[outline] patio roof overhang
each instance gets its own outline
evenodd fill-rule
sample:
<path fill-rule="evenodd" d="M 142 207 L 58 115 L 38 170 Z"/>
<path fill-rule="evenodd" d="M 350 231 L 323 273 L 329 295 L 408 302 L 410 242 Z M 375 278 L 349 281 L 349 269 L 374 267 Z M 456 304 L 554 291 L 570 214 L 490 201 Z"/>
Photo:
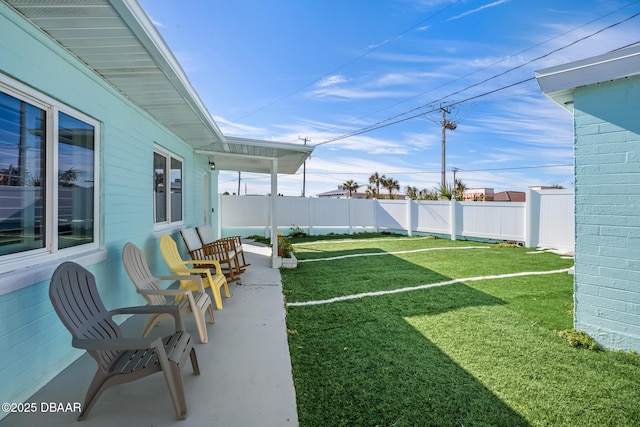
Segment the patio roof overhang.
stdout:
<path fill-rule="evenodd" d="M 628 48 L 620 49 L 601 55 L 541 70 L 535 72 L 536 78 L 543 94 L 570 111 L 573 111 L 574 91 L 577 88 L 625 78 L 640 74 L 640 45 Z"/>
<path fill-rule="evenodd" d="M 277 173 L 295 173 L 313 149 L 299 145 L 226 137 L 218 127 L 181 67 L 149 18 L 136 0 L 67 0 L 61 3 L 48 0 L 3 0 L 135 104 L 194 148 L 198 153 L 215 157 L 216 169 L 270 173 L 274 158 L 279 159 Z"/>
<path fill-rule="evenodd" d="M 273 161 L 277 159 L 278 173 L 294 174 L 313 151 L 313 147 L 296 144 L 273 142 L 252 139 L 233 137 L 225 137 L 221 150 L 217 151 L 212 147 L 206 147 L 196 150 L 196 153 L 207 155 L 215 162 L 216 168 L 220 170 L 241 171 L 264 173 L 271 173 Z"/>

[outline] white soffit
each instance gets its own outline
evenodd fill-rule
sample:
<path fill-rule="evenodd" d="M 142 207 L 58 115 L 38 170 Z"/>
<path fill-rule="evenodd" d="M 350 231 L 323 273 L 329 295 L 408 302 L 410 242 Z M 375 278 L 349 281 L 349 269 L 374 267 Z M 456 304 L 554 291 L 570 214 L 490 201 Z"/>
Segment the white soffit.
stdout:
<path fill-rule="evenodd" d="M 214 143 L 221 143 L 224 137 L 188 80 L 184 72 L 146 14 L 136 0 L 3 0 L 8 4 L 102 77 L 126 97 L 191 145 L 196 147 Z"/>
<path fill-rule="evenodd" d="M 273 159 L 278 159 L 278 173 L 295 173 L 314 149 L 303 145 L 225 137 L 211 116 L 176 59 L 137 0 L 3 0 L 108 82 L 126 97 L 196 149 L 198 153 L 215 157 L 217 167 L 222 170 L 235 170 L 270 173 Z"/>
<path fill-rule="evenodd" d="M 216 165 L 216 169 L 223 170 L 242 171 L 264 173 L 270 173 L 275 159 L 278 173 L 289 174 L 295 174 L 300 167 L 311 154 L 315 147 L 296 144 L 267 141 L 235 137 L 225 137 L 221 150 L 214 150 L 212 145 L 195 151 L 200 154 L 208 155 Z"/>

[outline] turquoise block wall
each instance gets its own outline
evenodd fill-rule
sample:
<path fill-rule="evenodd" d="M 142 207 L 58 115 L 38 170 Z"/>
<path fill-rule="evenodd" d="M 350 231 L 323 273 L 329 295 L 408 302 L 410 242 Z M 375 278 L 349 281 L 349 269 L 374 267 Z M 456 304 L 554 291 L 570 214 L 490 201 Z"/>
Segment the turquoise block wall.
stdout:
<path fill-rule="evenodd" d="M 101 247 L 107 252 L 107 260 L 88 267 L 96 277 L 101 295 L 107 308 L 144 304 L 144 300 L 137 295 L 121 264 L 121 249 L 129 240 L 145 251 L 152 269 L 157 275 L 169 273 L 159 252 L 158 233 L 154 232 L 153 215 L 153 157 L 154 143 L 183 158 L 184 225 L 194 226 L 202 223 L 204 208 L 203 202 L 204 176 L 208 171 L 207 159 L 195 155 L 193 149 L 132 104 L 119 93 L 7 6 L 0 1 L 0 72 L 101 122 L 100 183 L 100 199 Z M 48 280 L 0 296 L 0 402 L 23 402 L 83 353 L 71 347 L 71 337 L 54 312 L 48 297 Z"/>
<path fill-rule="evenodd" d="M 576 89 L 574 94 L 575 156 L 576 261 L 575 272 L 575 328 L 586 332 L 605 348 L 640 351 L 640 76 Z"/>

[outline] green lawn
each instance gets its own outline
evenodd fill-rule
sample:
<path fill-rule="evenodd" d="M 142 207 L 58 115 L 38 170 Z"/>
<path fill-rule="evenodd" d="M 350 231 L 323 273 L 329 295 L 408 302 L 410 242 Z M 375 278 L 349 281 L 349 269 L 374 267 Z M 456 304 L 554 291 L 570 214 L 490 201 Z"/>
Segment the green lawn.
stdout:
<path fill-rule="evenodd" d="M 640 426 L 640 356 L 626 353 L 582 350 L 571 347 L 556 332 L 572 327 L 572 275 L 561 273 L 460 282 L 432 288 L 305 306 L 288 306 L 287 322 L 300 426 L 493 426 L 548 425 L 557 426 Z M 377 291 L 387 291 L 480 276 L 559 270 L 570 267 L 574 262 L 551 253 L 529 253 L 530 249 L 511 247 L 500 248 L 474 242 L 388 236 L 361 238 L 308 239 L 294 245 L 299 268 L 282 271 L 286 303 L 302 303 Z M 307 261 L 346 256 L 350 257 L 323 261 Z M 350 256 L 359 254 L 385 254 L 372 256 Z"/>

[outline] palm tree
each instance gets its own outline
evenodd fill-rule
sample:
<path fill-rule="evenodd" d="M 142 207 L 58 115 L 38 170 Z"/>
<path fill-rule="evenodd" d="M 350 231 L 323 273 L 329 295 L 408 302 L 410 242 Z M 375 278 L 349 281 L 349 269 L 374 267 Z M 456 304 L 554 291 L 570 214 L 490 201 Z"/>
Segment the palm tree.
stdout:
<path fill-rule="evenodd" d="M 380 186 L 385 179 L 386 179 L 385 175 L 380 175 L 377 171 L 369 177 L 369 183 L 373 185 L 375 185 L 375 198 L 379 197 L 380 193 Z"/>
<path fill-rule="evenodd" d="M 342 184 L 343 191 L 344 190 L 348 190 L 349 192 L 349 197 L 352 197 L 353 192 L 357 192 L 357 189 L 360 187 L 358 183 L 353 180 L 349 180 Z"/>
<path fill-rule="evenodd" d="M 389 198 L 391 199 L 393 195 L 393 191 L 395 190 L 399 190 L 400 188 L 398 181 L 392 178 L 386 178 L 381 181 L 381 185 L 389 191 Z"/>
<path fill-rule="evenodd" d="M 412 200 L 418 200 L 419 198 L 419 191 L 417 187 L 407 186 L 405 190 L 408 197 Z"/>
<path fill-rule="evenodd" d="M 367 188 L 365 192 L 365 197 L 368 199 L 374 199 L 378 197 L 378 194 L 375 187 L 371 185 L 367 185 Z"/>
<path fill-rule="evenodd" d="M 433 190 L 438 194 L 438 198 L 441 200 L 451 200 L 453 192 L 454 192 L 453 187 L 451 184 L 447 184 L 443 185 L 440 185 Z"/>
<path fill-rule="evenodd" d="M 419 198 L 422 200 L 438 200 L 438 193 L 435 191 L 431 191 L 426 189 L 422 189 L 419 194 Z"/>
<path fill-rule="evenodd" d="M 78 171 L 73 167 L 65 171 L 59 171 L 58 176 L 59 180 L 59 184 L 64 187 L 69 187 L 74 186 L 74 182 L 78 179 Z"/>
<path fill-rule="evenodd" d="M 464 200 L 464 194 L 467 189 L 467 186 L 461 180 L 457 179 L 456 179 L 454 183 L 454 187 L 453 187 L 456 200 Z"/>
<path fill-rule="evenodd" d="M 438 195 L 440 200 L 451 200 L 453 196 L 458 201 L 464 200 L 464 193 L 467 189 L 467 186 L 460 180 L 456 179 L 454 184 L 447 184 L 438 186 L 434 190 Z"/>

